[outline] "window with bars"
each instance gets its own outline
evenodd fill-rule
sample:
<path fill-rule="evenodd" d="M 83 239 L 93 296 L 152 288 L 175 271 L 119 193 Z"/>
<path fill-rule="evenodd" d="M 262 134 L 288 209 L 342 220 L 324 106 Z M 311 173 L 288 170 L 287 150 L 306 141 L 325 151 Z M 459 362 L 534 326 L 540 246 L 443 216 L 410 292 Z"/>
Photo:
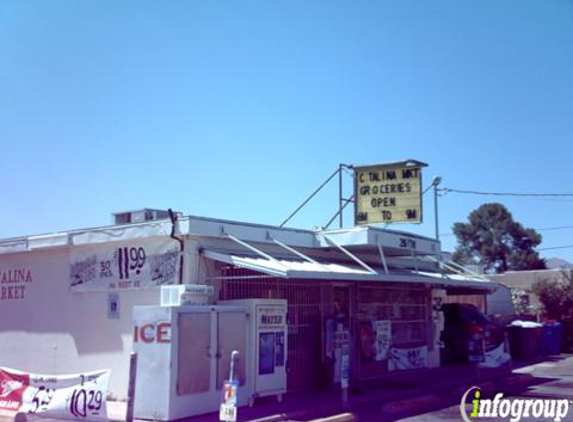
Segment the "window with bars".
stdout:
<path fill-rule="evenodd" d="M 358 304 L 358 321 L 367 321 L 388 320 L 392 321 L 392 346 L 401 346 L 412 343 L 421 343 L 427 341 L 428 307 L 429 294 L 426 289 L 414 286 L 406 288 L 402 287 L 371 286 L 362 284 L 359 289 Z"/>

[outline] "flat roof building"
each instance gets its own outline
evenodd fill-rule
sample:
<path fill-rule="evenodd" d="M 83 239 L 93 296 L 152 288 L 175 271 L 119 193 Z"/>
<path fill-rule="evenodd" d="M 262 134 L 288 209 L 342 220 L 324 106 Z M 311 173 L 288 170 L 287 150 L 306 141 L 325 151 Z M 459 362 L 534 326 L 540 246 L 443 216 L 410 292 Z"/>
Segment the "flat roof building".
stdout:
<path fill-rule="evenodd" d="M 337 350 L 343 340 L 350 344 L 350 372 L 353 382 L 380 377 L 397 370 L 439 366 L 439 323 L 434 302 L 447 294 L 467 294 L 495 290 L 494 284 L 476 275 L 471 275 L 440 260 L 440 244 L 436 240 L 405 232 L 370 226 L 333 230 L 303 230 L 176 214 L 165 211 L 146 209 L 115 214 L 116 225 L 0 240 L 0 365 L 37 373 L 69 373 L 106 368 L 111 369 L 110 390 L 117 398 L 126 398 L 129 357 L 133 347 L 133 307 L 143 305 L 160 305 L 162 286 L 181 284 L 211 286 L 213 291 L 208 303 L 214 304 L 229 300 L 255 298 L 287 300 L 288 349 L 287 370 L 289 391 L 310 388 L 339 381 Z M 404 359 L 404 352 L 415 350 L 419 359 Z"/>

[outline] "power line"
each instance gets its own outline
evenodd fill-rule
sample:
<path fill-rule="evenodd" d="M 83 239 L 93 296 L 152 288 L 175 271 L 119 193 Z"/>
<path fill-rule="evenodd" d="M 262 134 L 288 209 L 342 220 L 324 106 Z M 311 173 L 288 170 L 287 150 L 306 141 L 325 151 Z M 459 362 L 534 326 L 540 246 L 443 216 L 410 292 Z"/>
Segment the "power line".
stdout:
<path fill-rule="evenodd" d="M 573 197 L 573 193 L 527 193 L 505 192 L 491 192 L 483 191 L 463 190 L 448 188 L 439 188 L 439 190 L 445 193 L 473 194 L 474 195 L 497 196 L 503 196 L 526 197 Z"/>
<path fill-rule="evenodd" d="M 573 248 L 573 245 L 564 245 L 562 246 L 549 247 L 541 248 L 534 248 L 538 251 L 549 250 L 562 249 Z"/>
<path fill-rule="evenodd" d="M 569 229 L 573 229 L 573 226 L 559 226 L 557 227 L 539 228 L 533 230 L 540 231 L 547 231 L 558 230 Z"/>
<path fill-rule="evenodd" d="M 549 250 L 564 249 L 573 248 L 573 245 L 565 245 L 561 246 L 548 247 L 538 248 L 533 248 L 537 251 L 544 251 Z M 440 234 L 440 237 L 447 236 L 452 236 L 455 234 L 451 233 L 446 233 L 444 234 Z"/>
<path fill-rule="evenodd" d="M 446 194 L 451 193 L 467 194 L 489 196 L 501 196 L 524 197 L 551 198 L 573 197 L 573 193 L 528 193 L 506 192 L 491 192 L 483 191 L 463 190 L 448 188 L 439 188 L 438 190 Z M 553 231 L 558 230 L 573 229 L 573 226 L 557 226 L 555 227 L 536 228 L 535 231 Z M 573 245 L 563 245 L 561 246 L 539 248 L 535 248 L 535 250 L 540 251 L 563 249 L 573 248 Z M 451 236 L 456 235 L 453 233 L 444 233 L 439 236 Z"/>
<path fill-rule="evenodd" d="M 560 230 L 573 229 L 573 226 L 558 226 L 556 227 L 537 228 L 533 228 L 533 230 L 538 231 L 551 231 Z M 449 232 L 451 233 L 440 233 L 440 236 L 453 236 L 456 234 Z"/>

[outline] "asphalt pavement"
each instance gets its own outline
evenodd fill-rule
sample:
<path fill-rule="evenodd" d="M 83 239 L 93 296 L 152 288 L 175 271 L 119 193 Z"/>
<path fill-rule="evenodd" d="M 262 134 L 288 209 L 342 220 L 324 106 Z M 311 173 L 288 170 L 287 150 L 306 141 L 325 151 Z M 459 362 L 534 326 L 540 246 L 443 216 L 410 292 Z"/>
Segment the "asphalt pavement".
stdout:
<path fill-rule="evenodd" d="M 375 384 L 356 387 L 351 392 L 348 408 L 342 405 L 340 390 L 310 392 L 287 394 L 281 404 L 271 397 L 258 400 L 254 407 L 242 407 L 238 409 L 238 422 L 258 420 L 262 422 L 328 420 L 334 416 L 349 413 L 353 418 L 344 417 L 340 420 L 366 422 L 408 422 L 461 421 L 460 404 L 463 395 L 471 387 L 478 387 L 486 399 L 503 392 L 505 398 L 516 399 L 566 399 L 572 403 L 564 422 L 573 421 L 573 354 L 563 354 L 547 358 L 542 362 L 527 365 L 523 364 L 511 372 L 506 368 L 478 371 L 470 365 L 446 367 L 400 374 Z M 108 417 L 110 421 L 125 421 L 125 403 L 108 401 Z M 181 422 L 218 422 L 218 412 L 210 414 L 186 418 Z M 482 422 L 508 422 L 511 418 L 485 418 Z M 552 419 L 522 418 L 524 422 L 538 422 Z M 14 422 L 14 419 L 8 420 L 0 418 L 0 422 Z M 42 419 L 38 422 L 48 422 L 54 419 Z M 27 420 L 16 418 L 16 422 Z"/>
<path fill-rule="evenodd" d="M 539 363 L 522 367 L 513 372 L 517 374 L 530 375 L 529 381 L 520 388 L 507 391 L 502 390 L 489 392 L 489 399 L 498 393 L 509 393 L 504 396 L 512 401 L 519 400 L 568 400 L 569 408 L 566 416 L 561 419 L 566 422 L 573 421 L 573 354 L 562 355 L 548 358 L 544 361 Z M 396 419 L 395 422 L 458 422 L 462 421 L 460 406 L 461 396 L 459 402 L 448 406 L 444 406 L 430 411 L 403 418 Z M 555 417 L 537 418 L 530 414 L 529 416 L 522 416 L 521 421 L 525 422 L 554 421 Z M 498 416 L 481 419 L 485 422 L 509 422 L 512 417 L 503 417 Z M 465 408 L 471 412 L 471 405 Z M 377 422 L 374 418 L 368 422 Z"/>

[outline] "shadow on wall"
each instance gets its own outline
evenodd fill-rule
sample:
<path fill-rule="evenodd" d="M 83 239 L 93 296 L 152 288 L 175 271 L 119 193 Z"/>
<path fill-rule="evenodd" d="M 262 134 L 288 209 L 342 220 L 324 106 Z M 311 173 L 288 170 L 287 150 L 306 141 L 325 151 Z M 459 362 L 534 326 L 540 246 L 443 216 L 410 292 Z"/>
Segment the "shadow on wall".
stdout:
<path fill-rule="evenodd" d="M 89 354 L 108 353 L 122 353 L 124 348 L 123 337 L 133 333 L 133 306 L 157 304 L 158 294 L 153 291 L 128 291 L 118 293 L 119 303 L 119 314 L 117 319 L 110 318 L 108 314 L 108 292 L 73 292 L 68 289 L 55 296 L 53 292 L 45 295 L 30 288 L 25 300 L 3 302 L 0 311 L 0 331 L 6 335 L 10 333 L 17 334 L 22 341 L 26 341 L 25 336 L 29 334 L 38 334 L 48 343 L 54 343 L 54 338 L 59 338 L 60 347 L 68 349 L 71 345 L 64 346 L 68 341 L 62 339 L 69 335 L 73 340 L 78 356 Z M 38 344 L 38 349 L 45 349 L 47 345 Z"/>

